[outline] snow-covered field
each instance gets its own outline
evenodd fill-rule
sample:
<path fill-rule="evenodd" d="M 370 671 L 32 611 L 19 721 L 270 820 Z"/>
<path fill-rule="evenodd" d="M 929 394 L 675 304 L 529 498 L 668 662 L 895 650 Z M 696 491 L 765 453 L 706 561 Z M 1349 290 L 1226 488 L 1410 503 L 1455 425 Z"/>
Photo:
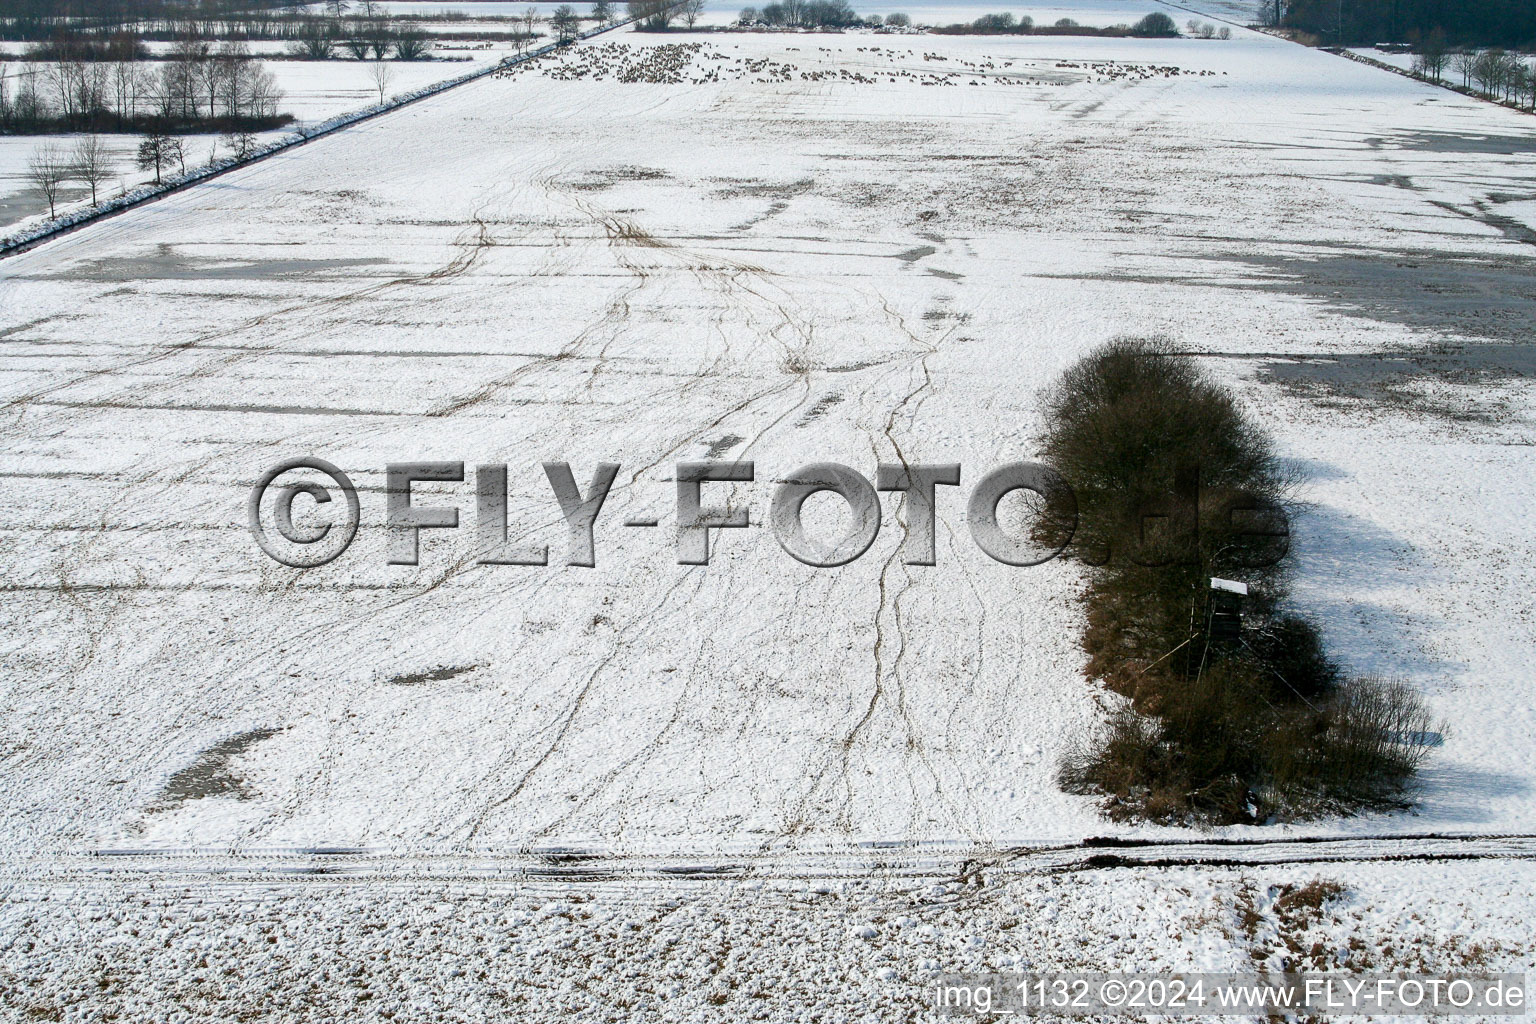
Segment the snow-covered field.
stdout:
<path fill-rule="evenodd" d="M 12 878 L 0 943 L 0 987 L 18 1005 L 149 1019 L 149 1006 L 204 1020 L 240 1006 L 265 1019 L 492 1019 L 570 1019 L 909 1019 L 933 971 L 988 966 L 1237 967 L 1278 947 L 1233 922 L 1322 871 L 1346 886 L 1318 957 L 1362 937 L 1385 965 L 1530 967 L 1531 873 L 1511 859 L 1040 874 L 1007 866 L 978 882 L 957 864 L 1014 846 L 1131 831 L 1165 840 L 1194 832 L 1113 826 L 1052 781 L 1058 755 L 1102 714 L 1106 699 L 1082 678 L 1074 566 L 1004 567 L 969 539 L 964 496 L 990 468 L 1032 456 L 1040 389 L 1077 356 L 1117 335 L 1161 335 L 1204 357 L 1305 473 L 1310 511 L 1293 525 L 1298 603 L 1350 668 L 1405 677 L 1447 725 L 1412 812 L 1222 832 L 1224 837 L 1536 832 L 1533 600 L 1531 324 L 1536 137 L 1528 117 L 1315 51 L 1241 30 L 1229 42 L 1055 37 L 711 36 L 677 57 L 678 85 L 618 80 L 640 48 L 688 41 L 620 33 L 537 69 L 478 81 L 0 262 L 0 473 L 4 473 L 0 837 Z M 776 481 L 819 462 L 961 462 L 962 488 L 939 490 L 937 565 L 903 565 L 895 496 L 870 551 L 838 570 L 792 561 L 764 525 Z M 280 458 L 309 454 L 334 462 L 359 485 L 363 521 L 355 544 L 327 567 L 297 572 L 259 553 L 244 508 L 253 482 Z M 419 567 L 386 564 L 385 463 L 462 460 L 466 482 L 415 485 L 414 504 L 458 507 L 461 529 L 423 531 Z M 714 533 L 709 566 L 676 564 L 676 463 L 753 460 L 755 482 L 705 485 L 705 502 L 750 511 L 752 527 Z M 593 856 L 691 868 L 746 865 L 743 878 L 599 885 L 495 874 L 499 858 L 533 857 L 557 866 Z M 565 566 L 568 537 L 539 462 L 568 461 L 583 488 L 600 461 L 622 466 L 596 527 L 596 568 Z M 549 546 L 550 567 L 475 564 L 475 465 L 508 464 L 510 540 Z M 951 886 L 872 866 L 883 842 L 950 851 Z M 260 869 L 260 851 L 356 848 L 372 868 L 326 882 L 324 856 L 299 853 L 291 872 Z M 774 857 L 797 856 L 863 866 L 831 883 L 786 880 Z M 115 872 L 99 850 L 200 850 L 196 872 L 146 856 Z M 823 494 L 806 505 L 813 530 L 837 533 L 837 503 Z M 340 979 L 372 951 L 369 1006 Z"/>

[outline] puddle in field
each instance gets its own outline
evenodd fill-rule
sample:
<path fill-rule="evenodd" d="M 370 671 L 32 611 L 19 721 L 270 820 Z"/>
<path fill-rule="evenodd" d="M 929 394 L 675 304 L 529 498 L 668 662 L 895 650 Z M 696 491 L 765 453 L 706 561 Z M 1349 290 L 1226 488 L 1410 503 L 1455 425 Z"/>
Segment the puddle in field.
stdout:
<path fill-rule="evenodd" d="M 1247 286 L 1317 298 L 1336 313 L 1416 328 L 1438 343 L 1431 348 L 1269 361 L 1261 365 L 1261 375 L 1324 406 L 1366 404 L 1405 413 L 1420 413 L 1457 421 L 1507 422 L 1511 414 L 1505 405 L 1509 395 L 1487 385 L 1536 378 L 1536 353 L 1531 326 L 1536 320 L 1536 260 L 1512 257 L 1471 259 L 1423 251 L 1381 255 L 1346 253 L 1305 260 L 1247 255 L 1237 260 L 1273 273 L 1273 278 Z"/>
<path fill-rule="evenodd" d="M 1319 299 L 1337 312 L 1424 329 L 1434 333 L 1509 342 L 1530 342 L 1536 318 L 1536 260 L 1516 258 L 1468 259 L 1432 252 L 1408 252 L 1384 255 L 1343 254 L 1304 259 L 1250 255 L 1222 257 L 1270 271 L 1274 277 L 1242 287 L 1285 292 Z"/>
<path fill-rule="evenodd" d="M 1424 338 L 1425 348 L 1319 357 L 1273 353 L 1260 359 L 1260 375 L 1323 406 L 1364 403 L 1403 412 L 1428 414 L 1459 421 L 1508 422 L 1515 415 L 1508 390 L 1489 386 L 1536 377 L 1536 259 L 1517 256 L 1475 257 L 1423 249 L 1386 253 L 1339 248 L 1311 258 L 1245 253 L 1213 253 L 1200 256 L 1218 264 L 1245 266 L 1260 273 L 1233 281 L 1224 274 L 1193 283 L 1243 292 L 1283 293 L 1313 300 L 1335 314 L 1410 327 Z M 1074 275 L 1075 278 L 1183 286 L 1192 283 L 1190 275 Z M 1209 356 L 1254 359 L 1253 353 L 1205 352 Z"/>
<path fill-rule="evenodd" d="M 1463 391 L 1458 395 L 1434 386 L 1483 387 L 1517 379 L 1536 379 L 1536 346 L 1513 344 L 1473 344 L 1439 349 L 1270 359 L 1260 363 L 1260 376 L 1326 407 L 1342 407 L 1360 403 L 1410 413 L 1425 413 L 1457 421 L 1496 422 L 1505 419 L 1499 395 L 1492 391 Z"/>
<path fill-rule="evenodd" d="M 321 272 L 387 264 L 388 260 L 380 258 L 314 259 L 292 258 L 253 260 L 221 260 L 203 259 L 178 253 L 172 245 L 161 243 L 151 255 L 111 257 L 80 262 L 72 267 L 49 275 L 55 279 L 104 282 L 118 282 L 142 280 L 187 280 L 266 279 L 301 276 L 312 277 Z"/>
<path fill-rule="evenodd" d="M 258 743 L 276 735 L 280 730 L 273 728 L 258 728 L 232 736 L 208 748 L 190 765 L 172 775 L 162 793 L 163 805 L 171 805 L 206 797 L 226 797 L 244 800 L 253 795 L 243 779 L 233 771 L 233 761 Z"/>
<path fill-rule="evenodd" d="M 46 200 L 30 191 L 30 186 L 19 186 L 21 190 L 0 196 L 0 227 L 7 227 L 30 217 L 49 213 L 49 206 Z M 89 194 L 89 189 L 66 186 L 60 189 L 57 205 L 62 206 L 87 198 Z"/>
<path fill-rule="evenodd" d="M 1376 149 L 1391 148 L 1443 154 L 1513 155 L 1536 152 L 1536 133 L 1519 135 L 1480 134 L 1426 131 L 1414 132 L 1400 132 L 1389 136 L 1368 138 L 1365 144 Z"/>

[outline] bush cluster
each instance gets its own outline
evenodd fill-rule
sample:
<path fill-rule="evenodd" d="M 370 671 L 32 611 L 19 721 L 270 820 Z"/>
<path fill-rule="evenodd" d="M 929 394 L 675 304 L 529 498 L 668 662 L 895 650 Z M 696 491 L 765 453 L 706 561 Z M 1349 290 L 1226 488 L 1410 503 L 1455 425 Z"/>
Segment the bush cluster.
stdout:
<path fill-rule="evenodd" d="M 1155 341 L 1125 340 L 1112 343 L 1069 368 L 1046 395 L 1048 423 L 1041 454 L 1074 488 L 1076 509 L 1061 499 L 1047 500 L 1037 527 L 1046 541 L 1075 528 L 1070 551 L 1088 566 L 1086 647 L 1089 673 L 1129 700 L 1098 735 L 1086 738 L 1061 764 L 1060 782 L 1071 791 L 1103 794 L 1112 817 L 1219 823 L 1256 822 L 1396 804 L 1426 751 L 1431 722 L 1422 700 L 1405 685 L 1374 679 L 1343 679 L 1311 624 L 1283 610 L 1287 579 L 1283 561 L 1293 485 L 1266 434 L 1190 359 Z M 1211 576 L 1247 582 L 1243 627 L 1235 638 L 1213 638 L 1209 626 Z"/>
<path fill-rule="evenodd" d="M 1070 18 L 1061 18 L 1051 25 L 1036 25 L 1028 15 L 1016 18 L 1012 13 L 985 14 L 969 23 L 958 23 L 932 29 L 936 34 L 1021 34 L 1126 37 L 1177 37 L 1179 33 L 1172 19 L 1161 13 L 1148 14 L 1133 25 L 1120 24 L 1104 27 L 1083 26 Z"/>

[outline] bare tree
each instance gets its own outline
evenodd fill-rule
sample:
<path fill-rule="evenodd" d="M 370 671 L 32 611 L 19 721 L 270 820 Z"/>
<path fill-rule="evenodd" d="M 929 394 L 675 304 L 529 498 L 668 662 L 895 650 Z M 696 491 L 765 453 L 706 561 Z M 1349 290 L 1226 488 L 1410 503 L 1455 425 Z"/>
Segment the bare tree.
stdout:
<path fill-rule="evenodd" d="M 524 39 L 525 45 L 530 45 L 534 36 L 534 28 L 536 17 L 536 8 L 530 5 L 526 8 L 522 18 L 524 29 Z"/>
<path fill-rule="evenodd" d="M 567 4 L 562 4 L 553 11 L 550 22 L 559 43 L 566 43 L 575 39 L 579 31 L 579 19 L 573 7 Z"/>
<path fill-rule="evenodd" d="M 11 101 L 11 122 L 20 125 L 34 125 L 42 119 L 45 113 L 43 101 L 30 78 L 23 78 L 17 87 L 16 92 Z"/>
<path fill-rule="evenodd" d="M 29 160 L 26 175 L 26 179 L 36 192 L 48 202 L 50 219 L 56 216 L 56 206 L 63 182 L 68 179 L 70 173 L 68 163 L 55 143 L 47 142 L 38 147 Z"/>
<path fill-rule="evenodd" d="M 684 0 L 678 9 L 688 29 L 693 29 L 698 18 L 703 12 L 705 0 Z"/>
<path fill-rule="evenodd" d="M 642 28 L 659 31 L 667 29 L 674 13 L 673 0 L 628 0 L 626 6 L 629 16 Z"/>
<path fill-rule="evenodd" d="M 1525 86 L 1524 82 L 1526 70 L 1526 66 L 1521 58 L 1515 54 L 1507 54 L 1503 59 L 1503 67 L 1501 76 L 1505 101 L 1518 105 Z"/>
<path fill-rule="evenodd" d="M 380 104 L 385 102 L 385 94 L 393 78 L 394 68 L 387 62 L 381 59 L 372 62 L 369 69 L 369 77 L 378 94 Z"/>
<path fill-rule="evenodd" d="M 1438 28 L 1425 38 L 1420 48 L 1420 52 L 1415 62 L 1416 70 L 1426 79 L 1436 82 L 1440 81 L 1449 59 L 1444 32 Z"/>
<path fill-rule="evenodd" d="M 394 45 L 396 58 L 405 61 L 425 60 L 430 49 L 430 43 L 425 34 L 419 30 L 407 29 L 400 32 L 395 36 Z"/>
<path fill-rule="evenodd" d="M 140 144 L 137 151 L 137 164 L 140 170 L 153 170 L 155 174 L 155 184 L 160 183 L 162 168 L 170 157 L 168 147 L 169 137 L 157 131 L 149 134 Z"/>
<path fill-rule="evenodd" d="M 363 35 L 367 42 L 374 60 L 384 60 L 391 46 L 393 39 L 393 33 L 387 20 L 383 19 L 374 19 L 364 23 Z"/>
<path fill-rule="evenodd" d="M 236 159 L 245 159 L 257 146 L 257 138 L 249 132 L 233 131 L 221 137 L 221 142 L 232 152 Z"/>
<path fill-rule="evenodd" d="M 192 65 L 191 70 L 201 94 L 206 95 L 208 114 L 210 119 L 216 116 L 217 100 L 227 76 L 235 72 L 231 66 L 233 59 L 227 60 L 214 59 L 210 55 Z"/>
<path fill-rule="evenodd" d="M 119 126 L 131 120 L 135 114 L 141 86 L 143 80 L 139 63 L 131 59 L 113 60 L 110 69 L 110 74 L 115 103 L 115 109 Z"/>
<path fill-rule="evenodd" d="M 1471 79 L 1478 62 L 1478 55 L 1474 52 L 1469 51 L 1459 53 L 1454 57 L 1452 67 L 1458 72 L 1463 76 L 1463 87 L 1470 87 Z"/>
<path fill-rule="evenodd" d="M 248 72 L 254 65 L 246 58 L 248 54 L 243 44 L 231 42 L 225 44 L 218 57 L 223 69 L 218 82 L 218 97 L 227 118 L 237 122 L 246 114 L 247 82 Z"/>
<path fill-rule="evenodd" d="M 165 146 L 167 161 L 174 159 L 177 163 L 180 173 L 186 174 L 185 158 L 186 154 L 183 139 L 172 136 L 166 136 Z"/>
<path fill-rule="evenodd" d="M 304 25 L 297 37 L 298 41 L 289 50 L 295 56 L 306 59 L 323 60 L 329 59 L 334 55 L 335 41 L 338 31 L 337 23 L 324 21 L 320 19 L 309 19 Z"/>
<path fill-rule="evenodd" d="M 254 62 L 246 71 L 243 82 L 245 100 L 243 104 L 249 118 L 269 118 L 276 115 L 278 105 L 284 94 L 277 85 L 275 77 L 263 62 Z"/>
<path fill-rule="evenodd" d="M 1472 76 L 1481 92 L 1490 96 L 1496 95 L 1502 86 L 1506 71 L 1505 54 L 1501 49 L 1489 49 L 1478 56 L 1473 65 Z"/>
<path fill-rule="evenodd" d="M 74 148 L 71 164 L 72 177 L 87 184 L 91 191 L 91 202 L 93 206 L 97 203 L 98 187 L 110 177 L 112 172 L 112 164 L 110 156 L 99 135 L 93 133 L 81 137 Z"/>
<path fill-rule="evenodd" d="M 76 103 L 81 115 L 92 128 L 96 127 L 101 114 L 105 112 L 108 105 L 109 75 L 107 64 L 97 59 L 83 65 L 76 79 Z"/>
<path fill-rule="evenodd" d="M 591 18 L 600 25 L 605 25 L 611 21 L 613 16 L 611 4 L 608 0 L 597 0 L 592 4 L 591 11 Z"/>
<path fill-rule="evenodd" d="M 76 79 L 83 66 L 80 62 L 62 59 L 43 65 L 42 77 L 51 93 L 54 105 L 66 123 L 74 120 L 77 112 L 76 105 L 78 94 L 75 84 Z"/>

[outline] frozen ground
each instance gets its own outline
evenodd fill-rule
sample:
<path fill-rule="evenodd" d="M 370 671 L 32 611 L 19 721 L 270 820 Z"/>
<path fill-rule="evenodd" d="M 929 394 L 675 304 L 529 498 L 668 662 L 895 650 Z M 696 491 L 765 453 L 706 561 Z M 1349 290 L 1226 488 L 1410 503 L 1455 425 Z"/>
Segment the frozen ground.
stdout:
<path fill-rule="evenodd" d="M 1080 669 L 1074 567 L 1005 568 L 969 540 L 962 498 L 990 467 L 1032 455 L 1038 389 L 1083 351 L 1120 334 L 1162 334 L 1204 357 L 1306 472 L 1311 511 L 1294 525 L 1300 605 L 1350 667 L 1407 677 L 1447 724 L 1413 812 L 1228 832 L 1230 836 L 1532 832 L 1531 373 L 1534 138 L 1528 117 L 1244 31 L 1229 42 L 1062 38 L 716 37 L 672 63 L 679 85 L 617 80 L 638 59 L 599 40 L 549 67 L 473 84 L 86 229 L 0 264 L 4 598 L 2 842 L 12 868 L 3 965 L 27 998 L 80 1015 L 153 1004 L 196 1016 L 237 995 L 272 1020 L 337 1013 L 343 961 L 380 993 L 359 1019 L 486 1018 L 511 982 L 550 1020 L 585 999 L 595 1020 L 645 1008 L 676 1019 L 774 1019 L 896 1019 L 915 1014 L 922 971 L 966 963 L 1226 964 L 1258 947 L 1229 924 L 1243 869 L 1011 875 L 936 892 L 874 867 L 829 886 L 785 879 L 772 858 L 802 852 L 820 865 L 879 841 L 926 841 L 965 857 L 1109 832 L 1090 799 L 1062 795 L 1051 781 L 1057 755 L 1103 711 Z M 894 501 L 869 552 L 836 571 L 794 563 L 763 526 L 774 482 L 809 461 L 842 461 L 865 473 L 895 460 L 963 463 L 963 488 L 940 492 L 937 566 L 904 566 Z M 1328 866 L 1352 893 L 1333 935 L 1463 935 L 1496 966 L 1527 965 L 1532 886 L 1525 864 L 1503 860 Z M 329 567 L 297 573 L 261 556 L 245 526 L 245 497 L 264 468 L 296 453 L 334 461 L 362 491 L 359 540 Z M 385 564 L 383 464 L 425 459 L 509 464 L 511 539 L 549 545 L 552 567 L 475 565 L 473 483 L 416 486 L 416 503 L 457 505 L 464 527 L 423 533 L 419 568 Z M 742 863 L 762 881 L 594 887 L 500 879 L 472 865 L 509 857 L 639 857 L 700 872 Z M 717 533 L 708 567 L 675 564 L 673 464 L 754 459 L 755 483 L 708 486 L 705 499 L 751 510 L 753 528 Z M 566 535 L 538 462 L 569 461 L 583 486 L 600 460 L 623 466 L 596 530 L 597 568 L 565 567 Z M 313 877 L 325 858 L 253 877 L 252 851 L 322 847 L 369 850 L 383 889 Z M 99 848 L 201 850 L 198 873 L 117 864 L 84 856 Z M 254 977 L 249 945 L 277 947 L 270 1008 L 236 979 Z M 1256 900 L 1315 869 L 1253 867 Z M 778 995 L 751 1003 L 746 981 L 713 1003 L 739 966 Z M 835 533 L 831 499 L 807 507 L 816 528 Z M 1480 955 L 1452 942 L 1434 964 Z"/>

